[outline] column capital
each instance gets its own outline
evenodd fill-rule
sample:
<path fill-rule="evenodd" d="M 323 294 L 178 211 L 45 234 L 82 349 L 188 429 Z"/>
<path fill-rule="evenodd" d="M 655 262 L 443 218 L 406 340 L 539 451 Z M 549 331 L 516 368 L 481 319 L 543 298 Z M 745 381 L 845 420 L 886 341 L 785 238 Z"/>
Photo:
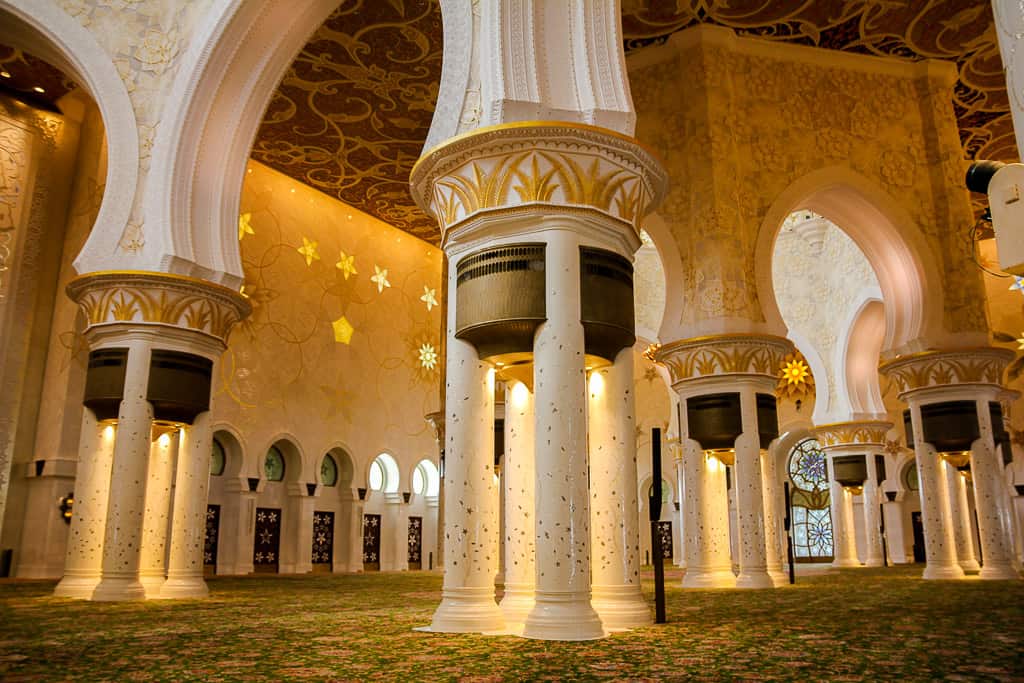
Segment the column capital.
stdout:
<path fill-rule="evenodd" d="M 886 446 L 886 435 L 893 426 L 892 422 L 869 420 L 871 421 L 854 421 L 833 423 L 817 426 L 812 430 L 823 450 L 845 446 L 858 446 L 871 447 L 878 450 L 884 450 Z"/>
<path fill-rule="evenodd" d="M 93 336 L 107 329 L 150 327 L 166 330 L 170 328 L 196 333 L 209 338 L 223 350 L 232 327 L 251 313 L 251 306 L 247 298 L 238 291 L 204 280 L 181 275 L 144 271 L 117 270 L 88 273 L 72 280 L 67 287 L 67 293 L 79 306 L 85 316 L 87 336 Z"/>
<path fill-rule="evenodd" d="M 413 196 L 419 206 L 437 219 L 447 244 L 451 234 L 478 218 L 515 216 L 541 208 L 560 213 L 581 213 L 612 219 L 628 227 L 638 239 L 640 222 L 660 202 L 668 188 L 668 176 L 656 154 L 629 136 L 592 125 L 559 121 L 519 121 L 480 128 L 454 137 L 423 154 L 409 175 Z"/>
<path fill-rule="evenodd" d="M 783 358 L 793 352 L 793 344 L 786 338 L 768 335 L 724 334 L 680 340 L 663 345 L 653 352 L 653 359 L 668 368 L 674 388 L 680 390 L 682 384 L 719 376 L 729 376 L 734 379 L 738 376 L 752 376 L 776 381 Z"/>
<path fill-rule="evenodd" d="M 977 385 L 989 389 L 1001 389 L 1003 372 L 1014 357 L 1014 352 L 1010 349 L 990 347 L 976 347 L 952 350 L 932 350 L 899 357 L 880 363 L 879 371 L 894 383 L 900 400 L 906 400 L 907 396 L 923 390 L 946 387 L 953 388 L 966 388 L 961 385 Z"/>

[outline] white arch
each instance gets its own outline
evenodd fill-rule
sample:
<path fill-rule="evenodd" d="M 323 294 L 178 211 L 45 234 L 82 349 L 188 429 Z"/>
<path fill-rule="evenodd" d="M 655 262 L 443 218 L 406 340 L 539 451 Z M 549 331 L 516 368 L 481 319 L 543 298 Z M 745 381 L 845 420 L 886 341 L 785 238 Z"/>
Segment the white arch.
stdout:
<path fill-rule="evenodd" d="M 100 110 L 106 135 L 108 162 L 104 193 L 96 221 L 86 243 L 74 262 L 77 272 L 82 273 L 110 268 L 111 246 L 117 244 L 128 222 L 138 182 L 139 164 L 139 145 L 136 118 L 126 88 L 109 56 L 97 42 L 91 33 L 54 3 L 37 0 L 0 0 L 0 35 L 5 43 L 23 49 L 60 68 L 88 92 Z"/>
<path fill-rule="evenodd" d="M 224 448 L 227 458 L 223 475 L 228 478 L 245 476 L 246 449 L 244 439 L 239 431 L 228 423 L 215 423 L 212 428 L 213 437 L 219 440 Z"/>
<path fill-rule="evenodd" d="M 263 464 L 266 454 L 272 446 L 278 447 L 285 459 L 285 471 L 284 482 L 290 483 L 310 481 L 307 473 L 309 469 L 303 452 L 296 437 L 288 432 L 280 432 L 266 442 L 265 446 L 258 452 L 258 458 L 256 464 L 258 477 L 264 478 Z"/>
<path fill-rule="evenodd" d="M 383 488 L 379 490 L 383 493 L 398 493 L 400 488 L 401 480 L 400 470 L 394 457 L 387 452 L 382 452 L 372 461 L 379 464 L 383 471 L 384 475 Z M 369 471 L 367 477 L 367 488 L 373 490 L 369 483 Z"/>
<path fill-rule="evenodd" d="M 939 347 L 948 340 L 943 325 L 943 296 L 938 267 L 927 239 L 905 210 L 875 184 L 849 168 L 834 166 L 807 173 L 783 191 L 768 210 L 760 226 L 755 256 L 756 277 L 759 296 L 768 325 L 781 328 L 783 324 L 776 304 L 771 274 L 771 259 L 775 240 L 786 217 L 795 210 L 807 209 L 823 216 L 843 229 L 863 252 L 878 278 L 886 306 L 886 335 L 883 348 L 887 356 Z"/>
<path fill-rule="evenodd" d="M 651 214 L 644 221 L 643 229 L 648 233 L 658 252 L 662 265 L 665 282 L 665 303 L 657 340 L 664 343 L 681 339 L 687 336 L 680 326 L 683 310 L 683 298 L 681 294 L 684 281 L 684 271 L 678 246 L 668 226 L 659 214 Z"/>
<path fill-rule="evenodd" d="M 885 306 L 875 292 L 867 291 L 862 293 L 859 305 L 853 308 L 848 319 L 840 328 L 840 342 L 836 349 L 837 393 L 840 401 L 844 403 L 844 415 L 832 421 L 844 419 L 872 419 L 885 416 L 886 412 L 879 385 L 878 364 L 886 329 Z"/>
<path fill-rule="evenodd" d="M 153 161 L 146 201 L 146 225 L 170 236 L 160 262 L 164 270 L 201 277 L 237 288 L 243 279 L 237 236 L 240 190 L 255 135 L 274 91 L 302 46 L 338 5 L 337 0 L 313 0 L 297 3 L 292 0 L 219 0 L 209 14 L 220 19 L 208 22 L 185 55 L 167 101 L 169 105 L 153 150 Z"/>
<path fill-rule="evenodd" d="M 409 491 L 415 495 L 421 495 L 425 497 L 435 497 L 439 495 L 440 482 L 439 471 L 434 462 L 427 457 L 417 462 L 410 473 L 409 480 L 410 484 Z M 424 489 L 422 493 L 415 491 L 413 484 L 417 471 L 421 471 L 424 478 Z"/>

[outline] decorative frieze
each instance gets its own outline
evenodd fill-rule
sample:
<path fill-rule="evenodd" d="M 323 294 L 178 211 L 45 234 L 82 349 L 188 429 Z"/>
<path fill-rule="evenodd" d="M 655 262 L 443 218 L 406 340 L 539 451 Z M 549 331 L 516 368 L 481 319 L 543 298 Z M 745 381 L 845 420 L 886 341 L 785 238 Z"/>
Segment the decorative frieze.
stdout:
<path fill-rule="evenodd" d="M 794 350 L 792 343 L 784 338 L 766 335 L 717 335 L 682 340 L 663 345 L 653 353 L 654 360 L 668 367 L 673 384 L 703 377 L 729 374 L 746 375 L 762 375 L 775 378 L 783 359 Z"/>
<path fill-rule="evenodd" d="M 597 211 L 625 222 L 639 232 L 639 222 L 661 199 L 667 186 L 667 175 L 656 157 L 633 139 L 606 129 L 581 124 L 525 121 L 482 128 L 454 138 L 425 154 L 412 170 L 410 180 L 417 203 L 436 218 L 444 233 L 466 220 L 485 212 L 540 205 L 584 208 Z"/>
<path fill-rule="evenodd" d="M 104 271 L 81 276 L 68 283 L 67 293 L 81 308 L 86 320 L 86 331 L 103 326 L 127 323 L 175 327 L 207 334 L 226 344 L 231 328 L 251 313 L 251 305 L 241 293 L 211 282 L 179 275 L 140 271 Z"/>
<path fill-rule="evenodd" d="M 899 395 L 920 389 L 961 384 L 978 384 L 1001 385 L 1004 368 L 1014 359 L 1014 352 L 1008 348 L 980 347 L 943 351 L 928 351 L 897 358 L 880 364 L 879 371 L 892 381 Z"/>
<path fill-rule="evenodd" d="M 893 426 L 891 422 L 877 421 L 856 421 L 835 423 L 817 426 L 813 430 L 816 438 L 823 449 L 835 446 L 854 445 L 875 446 L 881 449 L 885 448 L 887 443 L 886 436 Z"/>

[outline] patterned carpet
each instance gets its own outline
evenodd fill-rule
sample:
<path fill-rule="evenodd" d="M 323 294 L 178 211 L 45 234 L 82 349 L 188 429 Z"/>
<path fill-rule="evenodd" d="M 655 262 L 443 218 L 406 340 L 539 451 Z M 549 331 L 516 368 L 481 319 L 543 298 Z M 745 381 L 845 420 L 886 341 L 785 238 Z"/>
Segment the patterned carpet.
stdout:
<path fill-rule="evenodd" d="M 414 632 L 413 627 L 427 624 L 440 596 L 440 575 L 424 573 L 294 577 L 223 578 L 210 580 L 211 598 L 205 601 L 97 604 L 51 598 L 52 582 L 0 582 L 0 681 L 317 681 L 694 680 L 753 680 L 852 681 L 911 680 L 1024 681 L 1024 582 L 922 582 L 919 568 L 826 571 L 799 578 L 796 586 L 773 591 L 684 591 L 678 587 L 679 571 L 668 571 L 668 623 L 585 643 L 550 643 L 511 637 L 458 636 Z M 644 590 L 650 598 L 653 588 L 648 575 Z"/>

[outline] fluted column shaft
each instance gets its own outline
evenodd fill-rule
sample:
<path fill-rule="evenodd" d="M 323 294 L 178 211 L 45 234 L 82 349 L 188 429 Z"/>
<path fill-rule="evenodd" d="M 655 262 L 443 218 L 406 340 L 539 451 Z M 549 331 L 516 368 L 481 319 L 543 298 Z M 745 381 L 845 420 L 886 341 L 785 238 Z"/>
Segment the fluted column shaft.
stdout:
<path fill-rule="evenodd" d="M 534 488 L 536 475 L 534 457 L 535 442 L 534 427 L 534 399 L 527 387 L 519 382 L 508 382 L 506 386 L 504 437 L 505 448 L 503 478 L 505 514 L 504 534 L 505 570 L 504 596 L 500 604 L 507 625 L 515 631 L 521 631 L 523 622 L 534 605 L 535 573 L 534 549 L 535 545 L 535 505 Z"/>
<path fill-rule="evenodd" d="M 197 598 L 207 596 L 208 590 L 203 575 L 203 556 L 213 434 L 209 412 L 203 412 L 196 416 L 192 424 L 185 426 L 182 430 L 175 484 L 175 493 L 172 516 L 167 578 L 161 589 L 160 596 L 164 598 Z"/>
<path fill-rule="evenodd" d="M 651 624 L 651 615 L 640 589 L 639 566 L 639 517 L 633 384 L 633 349 L 628 347 L 621 350 L 610 368 L 593 371 L 589 381 L 589 423 L 593 605 L 606 629 L 625 629 Z"/>
<path fill-rule="evenodd" d="M 970 511 L 966 483 L 963 476 L 957 469 L 950 467 L 945 468 L 946 486 L 949 492 L 949 496 L 957 559 L 958 563 L 965 572 L 978 572 L 980 568 L 974 549 L 974 545 Z"/>
<path fill-rule="evenodd" d="M 545 283 L 546 319 L 536 334 L 534 344 L 536 501 L 536 579 L 535 604 L 524 624 L 523 635 L 530 638 L 568 640 L 582 640 L 602 637 L 604 633 L 599 617 L 591 605 L 590 525 L 587 436 L 587 393 L 584 357 L 584 337 L 580 305 L 580 257 L 578 236 L 572 231 L 558 229 L 547 231 Z"/>
<path fill-rule="evenodd" d="M 498 499 L 493 480 L 494 422 L 494 372 L 480 358 L 472 345 L 456 337 L 456 306 L 448 306 L 446 388 L 444 500 L 444 576 L 441 602 L 434 614 L 430 630 L 446 632 L 476 632 L 501 630 L 505 628 L 504 618 L 495 601 L 494 578 L 498 563 L 495 555 Z M 456 261 L 449 260 L 449 292 L 456 291 Z"/>
<path fill-rule="evenodd" d="M 159 597 L 161 587 L 166 579 L 166 549 L 171 509 L 171 498 L 174 470 L 179 448 L 180 432 L 176 429 L 160 436 L 151 445 L 149 472 L 145 495 L 144 529 L 140 560 L 140 580 L 143 585 L 147 598 Z"/>
<path fill-rule="evenodd" d="M 146 399 L 151 355 L 151 346 L 147 340 L 131 340 L 126 343 L 128 353 L 123 396 L 118 413 L 118 427 L 114 448 L 110 484 L 110 497 L 107 511 L 101 579 L 92 597 L 101 601 L 140 599 L 145 598 L 145 592 L 139 580 L 140 552 L 142 542 L 146 484 L 148 471 L 153 415 L 153 409 Z"/>
<path fill-rule="evenodd" d="M 67 545 L 64 575 L 54 591 L 55 596 L 89 599 L 101 578 L 106 515 L 109 499 L 110 478 L 117 426 L 98 424 L 95 413 L 84 407 L 83 412 L 78 461 L 74 490 L 74 502 Z"/>

